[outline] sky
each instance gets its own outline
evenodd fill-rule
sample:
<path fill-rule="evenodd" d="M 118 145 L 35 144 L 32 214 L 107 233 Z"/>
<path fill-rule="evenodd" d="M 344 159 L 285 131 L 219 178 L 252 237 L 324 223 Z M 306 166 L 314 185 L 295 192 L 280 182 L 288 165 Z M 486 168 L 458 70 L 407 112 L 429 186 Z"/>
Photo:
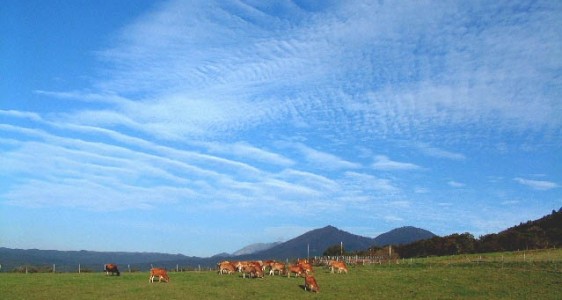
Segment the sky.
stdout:
<path fill-rule="evenodd" d="M 78 1 L 6 0 L 0 10 L 0 247 L 32 249 L 162 252 L 204 257 L 237 250 L 249 244 L 286 241 L 310 230 L 330 225 L 369 238 L 402 226 L 416 226 L 440 235 L 468 232 L 478 237 L 544 216 L 562 207 L 562 1 L 321 1 L 303 0 L 177 1 Z"/>

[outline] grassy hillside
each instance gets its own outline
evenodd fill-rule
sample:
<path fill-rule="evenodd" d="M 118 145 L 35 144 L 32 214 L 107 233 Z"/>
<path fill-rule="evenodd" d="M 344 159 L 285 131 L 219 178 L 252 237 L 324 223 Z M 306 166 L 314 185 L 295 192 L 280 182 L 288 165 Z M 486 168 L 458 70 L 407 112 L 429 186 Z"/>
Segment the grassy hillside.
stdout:
<path fill-rule="evenodd" d="M 128 299 L 239 299 L 258 298 L 269 299 L 278 298 L 287 299 L 296 298 L 350 299 L 452 299 L 558 299 L 562 293 L 562 250 L 543 250 L 539 251 L 483 254 L 400 260 L 391 263 L 350 267 L 350 274 L 330 274 L 327 269 L 320 267 L 315 268 L 315 275 L 321 289 L 318 296 L 302 290 L 303 278 L 267 277 L 263 279 L 244 279 L 237 275 L 219 275 L 214 272 L 196 272 L 170 273 L 171 283 L 148 284 L 148 273 L 124 273 L 119 277 L 106 276 L 102 273 L 22 274 L 0 273 L 0 299 L 98 299 L 105 298 Z"/>

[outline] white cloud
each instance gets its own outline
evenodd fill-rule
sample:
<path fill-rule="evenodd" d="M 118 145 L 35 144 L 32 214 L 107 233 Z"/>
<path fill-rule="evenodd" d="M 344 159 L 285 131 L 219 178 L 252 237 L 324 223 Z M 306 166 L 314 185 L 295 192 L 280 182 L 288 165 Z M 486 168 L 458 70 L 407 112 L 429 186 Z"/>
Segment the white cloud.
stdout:
<path fill-rule="evenodd" d="M 423 143 L 421 143 L 417 144 L 417 146 L 422 152 L 423 153 L 429 156 L 440 158 L 443 158 L 455 160 L 463 160 L 467 159 L 465 155 L 461 153 L 444 150 L 436 147 L 433 147 L 427 144 Z"/>
<path fill-rule="evenodd" d="M 454 181 L 448 181 L 447 184 L 452 187 L 457 188 L 461 188 L 466 186 L 466 184 L 460 182 Z"/>
<path fill-rule="evenodd" d="M 521 178 L 517 177 L 518 178 L 514 178 L 515 181 L 521 184 L 529 187 L 536 190 L 549 190 L 553 189 L 561 187 L 560 186 L 560 185 L 554 182 L 541 180 L 534 180 Z"/>
<path fill-rule="evenodd" d="M 394 161 L 390 160 L 387 156 L 381 155 L 379 155 L 375 157 L 375 161 L 372 165 L 374 169 L 381 170 L 389 171 L 400 170 L 416 170 L 421 169 L 421 167 L 415 164 L 403 162 Z"/>
<path fill-rule="evenodd" d="M 329 170 L 346 169 L 356 169 L 362 166 L 359 164 L 347 161 L 335 155 L 325 152 L 314 149 L 301 143 L 298 143 L 294 145 L 304 156 L 307 161 L 311 164 L 318 168 L 321 168 Z"/>
<path fill-rule="evenodd" d="M 220 217 L 209 219 L 216 223 L 226 220 L 239 208 L 260 212 L 259 216 L 278 213 L 270 209 L 277 206 L 291 217 L 279 221 L 279 232 L 312 219 L 324 221 L 322 212 L 352 212 L 399 222 L 410 219 L 434 225 L 437 218 L 450 229 L 451 212 L 471 199 L 452 199 L 439 187 L 444 167 L 447 178 L 465 178 L 467 174 L 483 174 L 482 158 L 465 162 L 469 156 L 488 155 L 487 147 L 511 162 L 512 149 L 543 150 L 547 164 L 556 160 L 562 123 L 561 81 L 562 51 L 560 4 L 548 1 L 522 8 L 519 2 L 412 2 L 407 5 L 369 1 L 316 2 L 322 8 L 311 10 L 289 0 L 272 5 L 263 1 L 188 1 L 174 0 L 161 3 L 113 36 L 110 48 L 96 52 L 101 61 L 96 74 L 83 74 L 94 84 L 70 91 L 51 91 L 48 82 L 30 98 L 7 103 L 9 109 L 0 110 L 0 155 L 1 197 L 9 204 L 28 206 L 64 206 L 90 210 L 157 209 L 160 204 L 170 207 L 165 213 L 201 211 Z M 529 174 L 530 179 L 515 177 L 512 183 L 543 191 L 560 188 L 560 184 Z M 488 194 L 490 215 L 515 203 L 505 202 L 514 192 L 507 190 Z M 452 166 L 441 160 L 430 170 L 430 162 L 407 156 L 413 149 L 418 155 L 452 161 Z M 505 167 L 501 158 L 488 163 L 496 170 L 510 170 L 519 166 Z M 557 202 L 557 193 L 545 193 L 544 206 Z M 451 180 L 447 184 L 461 189 L 466 183 Z M 240 223 L 257 224 L 251 215 Z M 36 111 L 23 112 L 22 103 Z M 500 171 L 499 178 L 511 178 Z M 432 200 L 436 205 L 421 207 Z M 373 153 L 392 153 L 373 157 Z"/>
<path fill-rule="evenodd" d="M 401 190 L 393 184 L 391 180 L 377 177 L 372 175 L 361 173 L 349 171 L 345 172 L 345 176 L 346 182 L 345 186 L 351 191 L 355 190 L 359 190 L 374 191 L 393 194 Z"/>
<path fill-rule="evenodd" d="M 290 166 L 295 164 L 294 160 L 288 158 L 283 155 L 267 150 L 259 148 L 244 142 L 238 142 L 233 144 L 221 143 L 199 143 L 210 150 L 209 151 L 226 155 L 232 155 L 243 159 L 283 166 Z"/>

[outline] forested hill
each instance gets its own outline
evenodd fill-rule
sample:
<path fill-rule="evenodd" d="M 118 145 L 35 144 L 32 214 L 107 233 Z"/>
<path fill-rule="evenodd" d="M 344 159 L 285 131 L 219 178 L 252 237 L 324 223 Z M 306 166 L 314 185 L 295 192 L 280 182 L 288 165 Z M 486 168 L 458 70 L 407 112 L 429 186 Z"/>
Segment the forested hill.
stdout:
<path fill-rule="evenodd" d="M 562 246 L 562 208 L 557 212 L 553 210 L 551 214 L 543 217 L 537 220 L 527 222 L 507 229 L 496 234 L 485 235 L 480 238 L 480 243 L 481 251 L 485 252 L 496 251 L 510 251 L 528 249 L 536 249 L 552 247 L 558 247 Z"/>
<path fill-rule="evenodd" d="M 430 231 L 410 226 L 405 226 L 403 227 L 394 229 L 388 232 L 382 234 L 374 238 L 374 245 L 380 247 L 388 245 L 394 245 L 407 244 L 412 242 L 431 238 L 437 236 Z"/>
<path fill-rule="evenodd" d="M 475 253 L 539 249 L 562 246 L 562 208 L 558 211 L 552 211 L 552 213 L 537 220 L 527 222 L 507 229 L 498 233 L 485 235 L 476 240 L 470 233 L 456 234 L 443 237 L 436 237 L 396 247 L 395 250 L 402 258 Z"/>

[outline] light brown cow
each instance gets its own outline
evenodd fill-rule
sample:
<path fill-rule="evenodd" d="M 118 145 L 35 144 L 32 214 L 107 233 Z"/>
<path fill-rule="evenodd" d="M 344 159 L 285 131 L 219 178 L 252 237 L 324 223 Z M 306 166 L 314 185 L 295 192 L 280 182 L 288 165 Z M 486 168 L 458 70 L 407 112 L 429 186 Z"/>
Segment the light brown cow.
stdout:
<path fill-rule="evenodd" d="M 162 268 L 152 268 L 150 271 L 150 273 L 149 282 L 152 283 L 154 282 L 154 278 L 157 277 L 159 278 L 159 282 L 161 282 L 163 279 L 167 284 L 169 281 L 169 277 L 166 270 Z"/>
<path fill-rule="evenodd" d="M 344 261 L 337 261 L 331 260 L 328 265 L 329 265 L 331 269 L 331 273 L 334 273 L 334 269 L 338 269 L 338 273 L 341 273 L 343 270 L 346 274 L 348 273 L 348 269 Z"/>
<path fill-rule="evenodd" d="M 301 265 L 289 265 L 287 269 L 287 277 L 289 278 L 293 272 L 295 275 L 295 277 L 301 277 L 301 275 L 305 273 L 305 271 L 302 267 Z"/>
<path fill-rule="evenodd" d="M 273 260 L 265 260 L 264 262 L 263 260 L 263 265 L 262 269 L 264 272 L 264 274 L 267 268 L 271 268 L 272 264 L 273 264 L 277 261 Z"/>
<path fill-rule="evenodd" d="M 246 278 L 246 274 L 248 274 L 248 277 L 251 278 L 262 278 L 265 276 L 264 275 L 263 271 L 259 265 L 260 264 L 249 264 L 244 266 L 243 265 L 242 270 L 243 278 Z"/>
<path fill-rule="evenodd" d="M 307 275 L 309 274 L 305 275 L 305 281 L 304 288 L 306 292 L 307 288 L 309 290 L 312 292 L 319 292 L 319 287 L 317 283 L 315 278 L 311 275 Z"/>
<path fill-rule="evenodd" d="M 270 276 L 274 276 L 275 275 L 275 271 L 277 271 L 279 275 L 283 275 L 285 272 L 285 264 L 279 262 L 275 262 L 270 265 L 270 269 L 269 274 Z"/>
<path fill-rule="evenodd" d="M 298 265 L 302 267 L 305 272 L 306 273 L 308 274 L 313 272 L 312 265 L 310 263 L 306 263 L 302 262 L 298 264 Z"/>
<path fill-rule="evenodd" d="M 219 271 L 218 271 L 221 275 L 225 273 L 226 272 L 227 274 L 231 274 L 235 272 L 236 272 L 236 268 L 231 262 L 227 261 L 223 261 L 217 264 L 218 266 Z"/>

